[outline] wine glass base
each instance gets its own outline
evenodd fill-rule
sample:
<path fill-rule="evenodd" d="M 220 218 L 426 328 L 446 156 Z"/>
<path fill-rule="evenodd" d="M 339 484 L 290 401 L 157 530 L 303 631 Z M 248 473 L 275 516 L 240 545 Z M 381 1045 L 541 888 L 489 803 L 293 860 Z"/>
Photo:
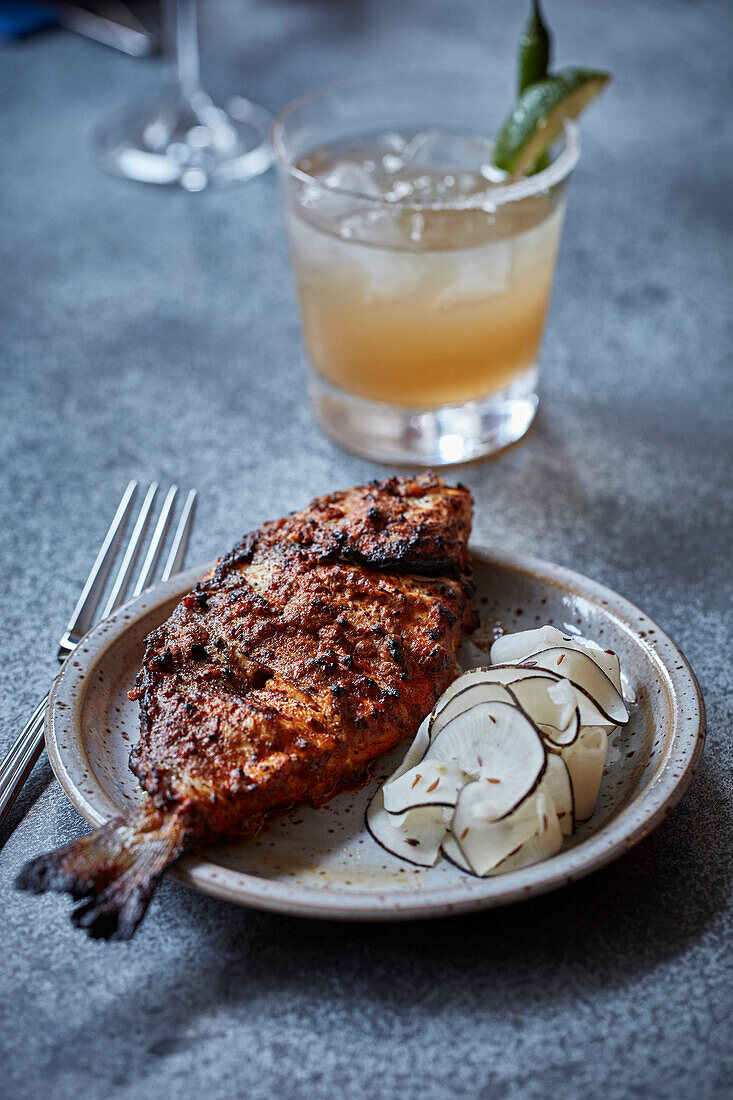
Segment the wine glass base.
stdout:
<path fill-rule="evenodd" d="M 248 180 L 267 170 L 272 161 L 268 135 L 271 116 L 265 109 L 239 96 L 231 97 L 224 109 L 214 105 L 205 93 L 200 92 L 189 100 L 136 104 L 118 111 L 98 128 L 93 138 L 93 147 L 102 167 L 112 174 L 136 181 L 161 185 L 178 185 L 191 192 Z"/>
<path fill-rule="evenodd" d="M 533 366 L 503 390 L 476 401 L 430 409 L 412 410 L 363 399 L 347 393 L 326 381 L 313 370 L 310 374 L 310 396 L 318 421 L 332 439 L 352 453 L 382 463 L 415 466 L 436 467 L 471 462 L 498 452 L 521 439 L 529 429 L 537 409 L 536 387 L 538 372 Z"/>

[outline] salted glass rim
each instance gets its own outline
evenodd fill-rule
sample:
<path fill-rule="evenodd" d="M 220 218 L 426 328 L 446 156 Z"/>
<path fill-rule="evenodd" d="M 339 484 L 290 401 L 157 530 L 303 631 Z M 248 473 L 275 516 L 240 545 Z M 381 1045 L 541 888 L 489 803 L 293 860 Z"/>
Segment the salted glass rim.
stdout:
<path fill-rule="evenodd" d="M 486 78 L 479 75 L 461 75 L 453 73 L 424 73 L 414 72 L 350 78 L 324 85 L 291 101 L 280 111 L 272 122 L 270 134 L 272 147 L 278 164 L 293 178 L 304 184 L 335 194 L 345 196 L 376 207 L 398 208 L 414 210 L 463 210 L 492 208 L 545 193 L 564 180 L 577 165 L 580 155 L 580 141 L 578 126 L 571 119 L 564 122 L 562 147 L 558 155 L 547 168 L 515 182 L 491 187 L 476 195 L 430 202 L 421 202 L 411 197 L 391 199 L 345 188 L 329 186 L 321 179 L 297 167 L 287 152 L 285 134 L 288 121 L 295 112 L 337 92 L 359 87 L 400 82 L 409 83 L 421 81 L 452 82 L 459 84 L 486 84 Z"/>

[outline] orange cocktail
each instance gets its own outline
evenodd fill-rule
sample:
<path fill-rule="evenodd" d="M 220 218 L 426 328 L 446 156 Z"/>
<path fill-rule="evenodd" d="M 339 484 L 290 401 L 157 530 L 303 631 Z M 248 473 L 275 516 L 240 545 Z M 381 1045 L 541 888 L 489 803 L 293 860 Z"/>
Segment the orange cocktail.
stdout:
<path fill-rule="evenodd" d="M 296 140 L 285 165 L 288 114 L 274 130 L 286 191 L 286 214 L 305 346 L 311 370 L 311 392 L 319 417 L 328 431 L 348 447 L 376 458 L 434 463 L 463 460 L 494 450 L 524 433 L 536 409 L 535 382 L 541 338 L 548 307 L 564 211 L 564 179 L 577 158 L 577 149 L 564 150 L 568 161 L 517 183 L 491 167 L 492 144 L 479 133 L 449 130 L 443 118 L 429 128 L 397 127 L 374 134 L 337 136 L 298 153 Z M 379 94 L 372 82 L 356 82 L 309 98 L 294 113 L 325 110 L 334 96 L 372 100 Z M 440 111 L 425 94 L 418 96 L 423 110 Z M 320 128 L 312 122 L 305 128 L 311 141 Z M 395 78 L 397 85 L 419 78 Z M 369 124 L 366 106 L 359 116 Z M 467 91 L 459 80 L 459 99 Z"/>

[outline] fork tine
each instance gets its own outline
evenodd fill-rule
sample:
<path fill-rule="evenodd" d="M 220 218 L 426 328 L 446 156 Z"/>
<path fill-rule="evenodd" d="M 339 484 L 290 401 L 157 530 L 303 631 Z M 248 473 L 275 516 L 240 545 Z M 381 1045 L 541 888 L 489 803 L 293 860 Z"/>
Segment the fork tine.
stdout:
<path fill-rule="evenodd" d="M 115 581 L 101 616 L 105 620 L 119 605 L 123 600 L 129 579 L 141 548 L 148 525 L 152 508 L 158 489 L 158 482 L 152 482 L 148 489 L 137 518 Z"/>
<path fill-rule="evenodd" d="M 166 581 L 174 574 L 180 571 L 184 563 L 191 531 L 193 524 L 197 494 L 196 490 L 191 489 L 188 493 L 170 549 L 168 558 L 162 574 L 162 581 Z"/>
<path fill-rule="evenodd" d="M 127 521 L 131 513 L 138 486 L 137 481 L 131 481 L 127 486 L 59 646 L 58 656 L 60 661 L 66 660 L 92 624 L 103 590 L 109 578 Z M 4 819 L 31 772 L 43 749 L 43 720 L 49 699 L 47 694 L 38 706 L 0 766 L 0 823 Z M 158 487 L 153 482 L 148 488 L 103 614 L 105 618 L 123 598 L 129 577 L 142 544 Z M 151 581 L 161 553 L 171 521 L 178 490 L 172 485 L 167 494 L 135 590 L 137 596 Z M 164 571 L 165 579 L 182 566 L 195 510 L 196 492 L 192 489 L 187 495 Z"/>
<path fill-rule="evenodd" d="M 170 523 L 174 506 L 178 491 L 177 486 L 173 485 L 168 491 L 155 527 L 142 568 L 133 592 L 135 597 L 141 594 L 151 583 L 160 554 L 162 550 Z"/>
<path fill-rule="evenodd" d="M 138 484 L 134 479 L 128 483 L 113 520 L 108 530 L 67 627 L 61 643 L 61 650 L 70 649 L 91 628 L 95 611 L 111 570 L 119 545 L 120 540 L 132 508 Z"/>

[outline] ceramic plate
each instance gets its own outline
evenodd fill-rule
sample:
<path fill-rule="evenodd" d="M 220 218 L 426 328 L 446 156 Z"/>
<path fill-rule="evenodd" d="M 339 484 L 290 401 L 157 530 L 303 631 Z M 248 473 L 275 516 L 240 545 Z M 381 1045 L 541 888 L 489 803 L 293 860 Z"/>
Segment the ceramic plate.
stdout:
<path fill-rule="evenodd" d="M 379 780 L 392 772 L 406 747 L 378 762 L 373 783 L 361 790 L 342 794 L 320 808 L 300 807 L 275 820 L 267 831 L 249 842 L 219 846 L 182 860 L 168 871 L 171 877 L 201 891 L 249 906 L 321 918 L 386 920 L 438 916 L 496 906 L 551 890 L 608 863 L 640 840 L 670 812 L 691 780 L 701 757 L 705 729 L 704 706 L 694 675 L 680 650 L 650 619 L 620 596 L 577 573 L 529 557 L 475 549 L 476 605 L 484 621 L 499 620 L 508 632 L 547 623 L 574 628 L 616 651 L 637 698 L 629 725 L 613 734 L 596 812 L 554 857 L 529 868 L 482 880 L 465 874 L 444 860 L 431 869 L 417 869 L 392 857 L 372 840 L 363 825 L 364 809 Z M 61 671 L 51 696 L 46 729 L 47 746 L 55 774 L 76 808 L 94 826 L 136 806 L 143 797 L 127 765 L 129 750 L 138 737 L 138 706 L 126 698 L 142 659 L 144 636 L 168 616 L 179 599 L 206 571 L 196 567 L 128 603 L 86 637 Z"/>

